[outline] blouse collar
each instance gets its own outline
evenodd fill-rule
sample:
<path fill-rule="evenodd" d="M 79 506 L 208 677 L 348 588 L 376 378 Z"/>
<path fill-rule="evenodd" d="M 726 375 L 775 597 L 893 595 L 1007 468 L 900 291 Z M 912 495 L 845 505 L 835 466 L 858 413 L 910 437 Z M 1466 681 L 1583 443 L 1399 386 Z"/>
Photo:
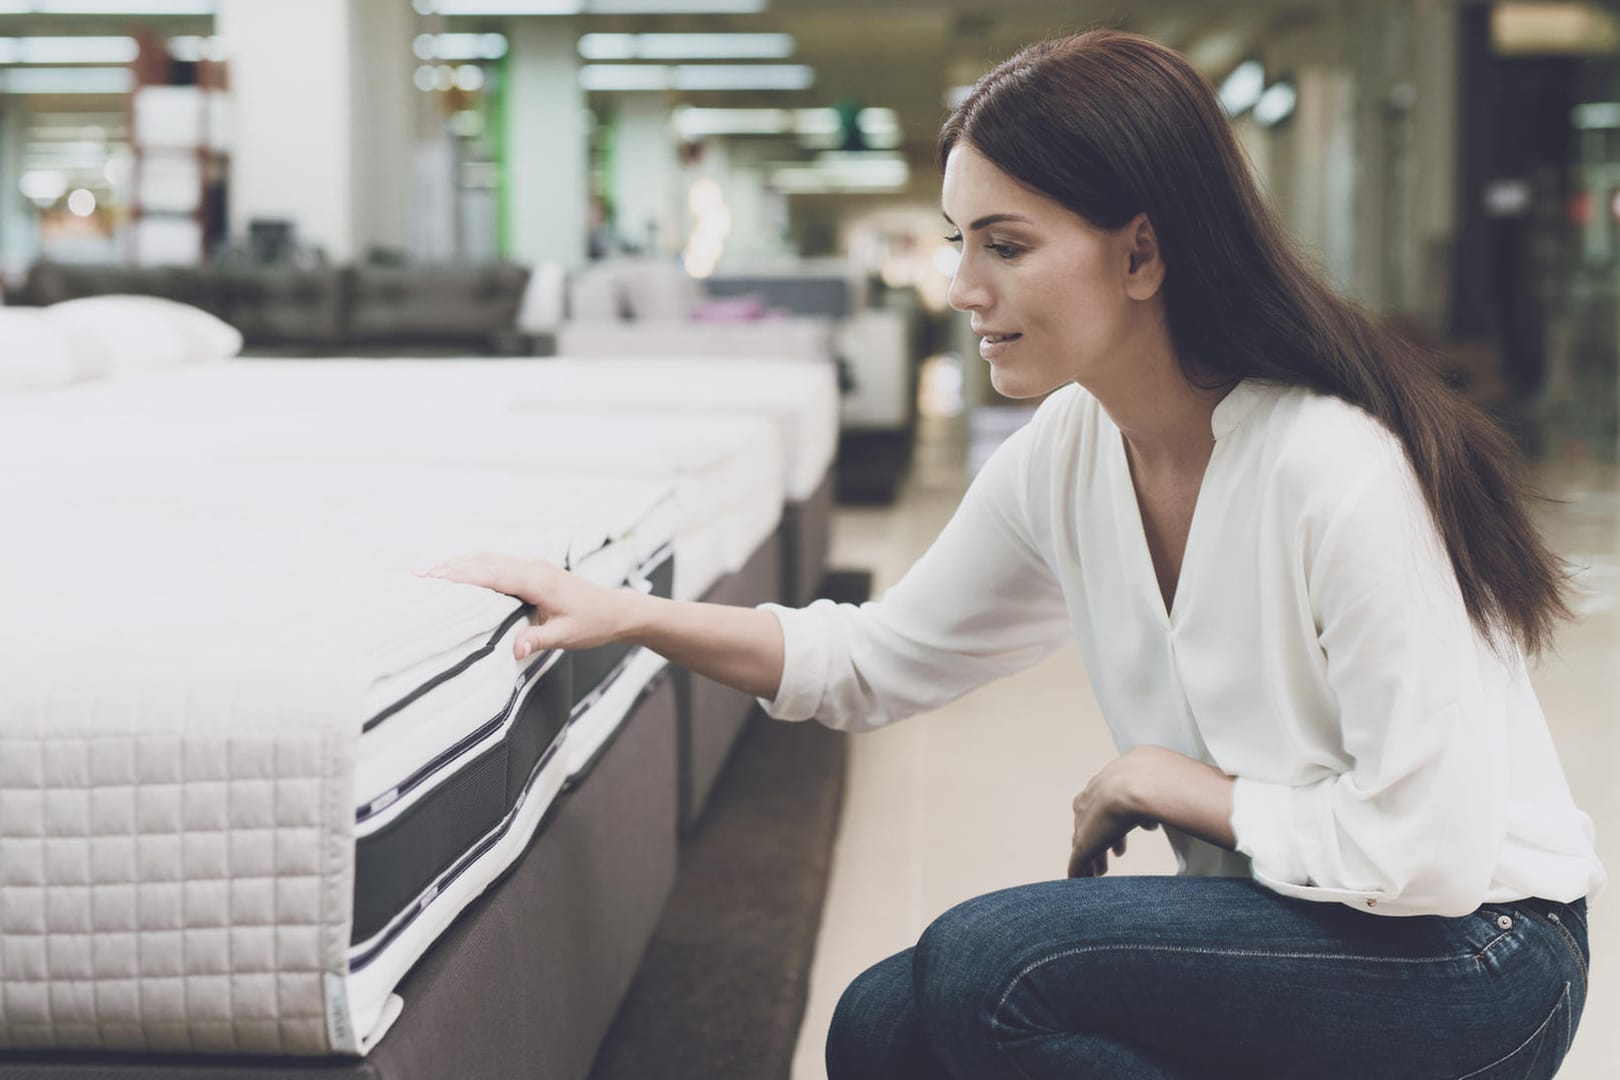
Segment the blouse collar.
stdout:
<path fill-rule="evenodd" d="M 1265 396 L 1265 384 L 1255 379 L 1245 379 L 1237 384 L 1216 406 L 1211 417 L 1212 436 L 1218 441 L 1230 435 L 1245 422 L 1261 399 Z"/>

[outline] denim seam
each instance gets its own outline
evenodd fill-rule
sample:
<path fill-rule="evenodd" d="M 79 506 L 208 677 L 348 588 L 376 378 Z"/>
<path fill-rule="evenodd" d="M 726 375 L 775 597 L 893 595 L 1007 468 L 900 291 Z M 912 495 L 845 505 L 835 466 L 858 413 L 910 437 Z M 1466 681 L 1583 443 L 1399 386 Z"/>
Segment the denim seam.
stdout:
<path fill-rule="evenodd" d="M 1511 1059 L 1532 1042 L 1544 1035 L 1549 1025 L 1561 1007 L 1566 1011 L 1566 1032 L 1568 1030 L 1570 1007 L 1570 984 L 1566 981 L 1562 992 L 1552 1009 L 1536 1030 L 1511 1051 L 1495 1061 L 1458 1078 L 1458 1080 L 1470 1080 L 1488 1073 Z M 1538 1060 L 1542 1047 L 1538 1046 L 1535 1055 L 1527 1065 L 1527 1069 Z M 1566 1035 L 1566 1048 L 1570 1040 Z"/>
<path fill-rule="evenodd" d="M 1485 959 L 1493 948 L 1503 941 L 1506 940 L 1512 936 L 1511 932 L 1504 932 L 1499 934 L 1484 946 L 1473 958 L 1479 966 L 1483 968 Z"/>
<path fill-rule="evenodd" d="M 1216 949 L 1187 946 L 1119 944 L 1078 947 L 1061 951 L 1031 963 L 1014 975 L 991 1014 L 990 1023 L 994 1030 L 1010 1032 L 1015 1029 L 999 1020 L 1008 1000 L 1020 982 L 1037 969 L 1054 961 L 1095 952 L 1153 952 L 1249 958 L 1353 961 L 1362 963 L 1415 964 L 1455 963 L 1461 960 L 1478 959 L 1467 954 L 1438 957 L 1370 957 L 1345 954 L 1329 954 L 1239 949 Z"/>
<path fill-rule="evenodd" d="M 1586 963 L 1576 940 L 1570 932 L 1559 922 L 1555 922 L 1549 919 L 1543 919 L 1547 924 L 1553 927 L 1559 936 L 1563 940 L 1576 962 L 1581 975 L 1583 996 L 1589 988 L 1589 978 Z"/>

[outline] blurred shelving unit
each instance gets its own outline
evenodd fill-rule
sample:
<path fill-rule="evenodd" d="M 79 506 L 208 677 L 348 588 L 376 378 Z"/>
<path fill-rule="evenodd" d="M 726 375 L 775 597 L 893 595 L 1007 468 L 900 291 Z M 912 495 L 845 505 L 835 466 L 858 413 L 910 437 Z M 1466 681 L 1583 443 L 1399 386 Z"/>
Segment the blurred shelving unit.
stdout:
<path fill-rule="evenodd" d="M 226 63 L 206 55 L 182 59 L 174 57 L 166 39 L 151 34 L 140 38 L 139 54 L 132 66 L 135 76 L 129 104 L 133 170 L 128 260 L 137 265 L 193 265 L 204 261 L 227 232 L 226 205 L 230 139 L 230 112 Z"/>

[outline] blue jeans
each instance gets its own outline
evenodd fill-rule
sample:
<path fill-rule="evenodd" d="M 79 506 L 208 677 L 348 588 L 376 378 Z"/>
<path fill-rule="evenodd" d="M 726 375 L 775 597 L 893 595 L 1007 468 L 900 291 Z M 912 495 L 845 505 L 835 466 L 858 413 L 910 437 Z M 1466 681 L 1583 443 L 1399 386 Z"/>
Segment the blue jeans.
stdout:
<path fill-rule="evenodd" d="M 1461 918 L 1378 916 L 1340 904 L 1292 901 L 1243 878 L 1106 877 L 1050 882 L 1004 890 L 960 904 L 931 924 L 915 947 L 875 965 L 847 988 L 835 1012 L 827 1046 L 828 1080 L 1023 1080 L 1249 1078 L 1392 1080 L 1531 1080 L 1552 1076 L 1567 1052 L 1585 1001 L 1590 960 L 1584 899 L 1567 905 L 1535 900 L 1488 906 Z"/>

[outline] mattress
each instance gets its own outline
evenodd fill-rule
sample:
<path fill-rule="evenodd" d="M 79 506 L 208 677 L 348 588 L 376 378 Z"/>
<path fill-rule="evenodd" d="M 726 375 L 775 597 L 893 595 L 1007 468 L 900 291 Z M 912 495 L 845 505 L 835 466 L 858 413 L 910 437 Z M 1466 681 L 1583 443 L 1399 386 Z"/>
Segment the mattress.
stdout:
<path fill-rule="evenodd" d="M 0 411 L 0 459 L 34 468 L 94 464 L 114 458 L 153 465 L 199 462 L 311 463 L 498 468 L 516 473 L 629 476 L 669 481 L 674 489 L 678 561 L 673 595 L 681 599 L 699 599 L 725 574 L 735 573 L 778 526 L 784 500 L 780 451 L 770 422 L 746 415 L 697 417 L 651 413 L 639 415 L 438 411 L 428 420 L 415 413 L 327 412 L 174 413 L 129 407 L 120 413 L 78 408 L 69 394 L 58 410 Z"/>
<path fill-rule="evenodd" d="M 0 480 L 10 525 L 0 536 L 0 676 L 9 688 L 0 710 L 0 1046 L 295 1055 L 364 1054 L 399 1013 L 393 987 L 451 920 L 523 851 L 559 790 L 580 778 L 663 661 L 639 650 L 512 657 L 512 641 L 529 612 L 509 596 L 409 574 L 410 569 L 473 548 L 531 552 L 604 582 L 666 589 L 671 577 L 671 494 L 664 484 L 605 478 L 535 480 L 495 470 L 230 465 L 151 469 L 115 461 L 99 468 L 14 471 Z"/>
<path fill-rule="evenodd" d="M 834 367 L 824 363 L 785 360 L 587 359 L 507 360 L 233 360 L 181 371 L 145 373 L 67 389 L 0 395 L 0 412 L 75 411 L 104 414 L 134 410 L 171 412 L 377 413 L 512 410 L 577 415 L 672 413 L 754 415 L 767 419 L 776 430 L 784 468 L 783 486 L 789 500 L 800 501 L 811 497 L 836 456 L 839 427 L 839 397 Z"/>

